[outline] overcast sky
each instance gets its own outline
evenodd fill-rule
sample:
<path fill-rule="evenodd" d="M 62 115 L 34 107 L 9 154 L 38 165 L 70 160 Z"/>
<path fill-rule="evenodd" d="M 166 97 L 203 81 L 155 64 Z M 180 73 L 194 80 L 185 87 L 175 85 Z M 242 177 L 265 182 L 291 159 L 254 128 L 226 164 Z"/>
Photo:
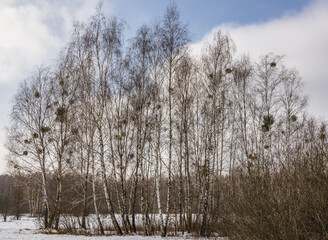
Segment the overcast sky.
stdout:
<path fill-rule="evenodd" d="M 328 118 L 328 109 L 325 105 L 328 101 L 328 42 L 328 0 L 277 0 L 273 1 L 261 0 L 177 0 L 176 2 L 181 13 L 182 22 L 188 23 L 193 39 L 192 46 L 195 52 L 200 50 L 203 42 L 219 29 L 230 34 L 236 45 L 238 53 L 248 53 L 252 59 L 257 60 L 259 56 L 272 52 L 285 55 L 285 65 L 298 69 L 305 83 L 305 93 L 310 96 L 309 111 L 316 116 Z M 9 125 L 10 103 L 17 89 L 19 83 L 37 66 L 44 64 L 53 64 L 60 50 L 69 40 L 71 27 L 74 21 L 85 21 L 94 13 L 98 0 L 0 0 L 0 104 L 1 110 L 0 119 L 0 172 L 5 170 L 5 149 L 3 145 L 5 138 L 5 127 Z M 104 0 L 103 9 L 106 15 L 119 17 L 126 20 L 127 24 L 125 35 L 126 40 L 131 37 L 141 25 L 152 21 L 163 14 L 169 1 L 159 0 Z"/>

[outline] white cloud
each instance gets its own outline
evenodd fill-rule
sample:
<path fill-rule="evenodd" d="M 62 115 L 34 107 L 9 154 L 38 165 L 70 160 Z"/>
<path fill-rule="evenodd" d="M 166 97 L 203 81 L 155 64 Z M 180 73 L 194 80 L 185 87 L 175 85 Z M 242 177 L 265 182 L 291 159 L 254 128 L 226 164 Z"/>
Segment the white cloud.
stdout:
<path fill-rule="evenodd" d="M 235 42 L 238 53 L 248 53 L 252 58 L 256 60 L 262 55 L 272 52 L 276 54 L 285 55 L 285 62 L 288 67 L 296 67 L 299 71 L 305 83 L 305 93 L 309 95 L 310 100 L 309 109 L 312 114 L 323 117 L 328 118 L 328 110 L 327 106 L 328 98 L 328 29 L 327 25 L 328 21 L 328 1 L 320 0 L 322 1 L 315 1 L 299 13 L 289 14 L 277 19 L 268 22 L 245 25 L 240 25 L 232 23 L 228 24 L 223 24 L 216 27 L 199 42 L 192 45 L 194 51 L 199 53 L 204 41 L 210 39 L 213 34 L 219 30 L 229 33 L 231 37 Z"/>
<path fill-rule="evenodd" d="M 29 5 L 16 7 L 4 4 L 0 5 L 0 27 L 1 31 L 0 40 L 0 82 L 11 81 L 18 77 L 22 69 L 32 68 L 40 59 L 44 59 L 50 51 L 47 49 L 57 48 L 59 44 L 58 37 L 52 36 L 47 26 L 43 24 L 42 19 L 43 15 L 42 11 L 33 5 Z"/>
<path fill-rule="evenodd" d="M 78 1 L 76 0 L 67 2 L 63 1 L 45 1 L 35 0 L 24 2 L 13 0 L 9 1 L 0 1 L 0 27 L 1 31 L 0 36 L 0 83 L 18 80 L 21 78 L 35 66 L 48 62 L 56 57 L 61 47 L 67 42 L 73 21 L 80 20 L 85 20 L 94 12 L 97 2 L 90 0 Z"/>

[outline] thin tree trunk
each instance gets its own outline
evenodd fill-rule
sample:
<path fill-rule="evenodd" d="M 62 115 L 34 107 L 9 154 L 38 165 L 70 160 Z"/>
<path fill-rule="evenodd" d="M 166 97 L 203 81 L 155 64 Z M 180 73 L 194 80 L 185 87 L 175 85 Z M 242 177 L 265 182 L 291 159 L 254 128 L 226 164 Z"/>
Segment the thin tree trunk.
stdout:
<path fill-rule="evenodd" d="M 105 199 L 107 206 L 112 222 L 113 225 L 118 235 L 122 235 L 123 234 L 121 229 L 116 219 L 109 191 L 107 177 L 106 172 L 106 168 L 104 158 L 104 145 L 103 141 L 102 130 L 100 126 L 98 126 L 99 135 L 100 151 L 101 171 L 102 176 L 103 180 L 103 187 L 105 195 Z"/>
<path fill-rule="evenodd" d="M 104 230 L 102 222 L 100 218 L 99 210 L 98 207 L 97 202 L 96 185 L 95 165 L 95 161 L 94 154 L 92 154 L 92 183 L 93 199 L 95 212 L 98 224 L 99 229 L 101 234 L 104 234 Z"/>

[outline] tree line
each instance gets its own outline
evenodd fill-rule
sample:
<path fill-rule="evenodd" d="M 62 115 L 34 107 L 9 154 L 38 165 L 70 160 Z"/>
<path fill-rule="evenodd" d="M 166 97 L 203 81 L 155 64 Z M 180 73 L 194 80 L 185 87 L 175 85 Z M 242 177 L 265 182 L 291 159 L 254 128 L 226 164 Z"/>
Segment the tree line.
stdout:
<path fill-rule="evenodd" d="M 69 215 L 79 218 L 79 228 L 104 234 L 106 230 L 101 215 L 107 214 L 111 222 L 110 228 L 119 235 L 141 232 L 146 235 L 192 233 L 202 236 L 209 236 L 214 233 L 236 239 L 321 239 L 328 237 L 327 139 L 326 124 L 318 122 L 306 113 L 307 99 L 303 92 L 303 83 L 297 71 L 284 65 L 282 56 L 270 53 L 253 62 L 247 54 L 237 58 L 233 39 L 219 31 L 203 47 L 201 56 L 195 56 L 190 48 L 191 36 L 187 26 L 181 22 L 176 5 L 171 4 L 160 19 L 141 27 L 133 38 L 125 42 L 123 34 L 125 22 L 116 18 L 106 18 L 100 9 L 88 22 L 81 22 L 74 25 L 70 42 L 62 50 L 53 66 L 42 66 L 21 83 L 13 101 L 10 126 L 7 135 L 8 161 L 15 173 L 25 177 L 24 184 L 32 191 L 24 197 L 31 200 L 32 192 L 38 194 L 29 208 L 30 214 L 40 214 L 44 229 L 62 230 L 61 217 Z M 86 219 L 91 212 L 97 219 L 96 229 L 90 229 Z M 141 224 L 136 220 L 141 215 Z"/>

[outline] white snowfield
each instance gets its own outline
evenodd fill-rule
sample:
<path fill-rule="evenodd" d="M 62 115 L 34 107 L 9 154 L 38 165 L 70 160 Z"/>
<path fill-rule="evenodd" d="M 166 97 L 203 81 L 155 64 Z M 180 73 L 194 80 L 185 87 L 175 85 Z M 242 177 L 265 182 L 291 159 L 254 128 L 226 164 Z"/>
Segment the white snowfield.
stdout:
<path fill-rule="evenodd" d="M 150 237 L 140 236 L 133 235 L 135 236 L 86 236 L 64 235 L 60 235 L 42 234 L 38 228 L 38 224 L 36 219 L 24 216 L 19 220 L 15 220 L 10 216 L 5 223 L 1 218 L 0 221 L 0 240 L 61 240 L 117 240 L 126 240 L 124 239 L 133 240 L 146 240 L 163 239 L 168 240 L 168 239 L 172 240 L 187 239 L 185 238 L 169 237 L 163 238 L 154 236 Z"/>

